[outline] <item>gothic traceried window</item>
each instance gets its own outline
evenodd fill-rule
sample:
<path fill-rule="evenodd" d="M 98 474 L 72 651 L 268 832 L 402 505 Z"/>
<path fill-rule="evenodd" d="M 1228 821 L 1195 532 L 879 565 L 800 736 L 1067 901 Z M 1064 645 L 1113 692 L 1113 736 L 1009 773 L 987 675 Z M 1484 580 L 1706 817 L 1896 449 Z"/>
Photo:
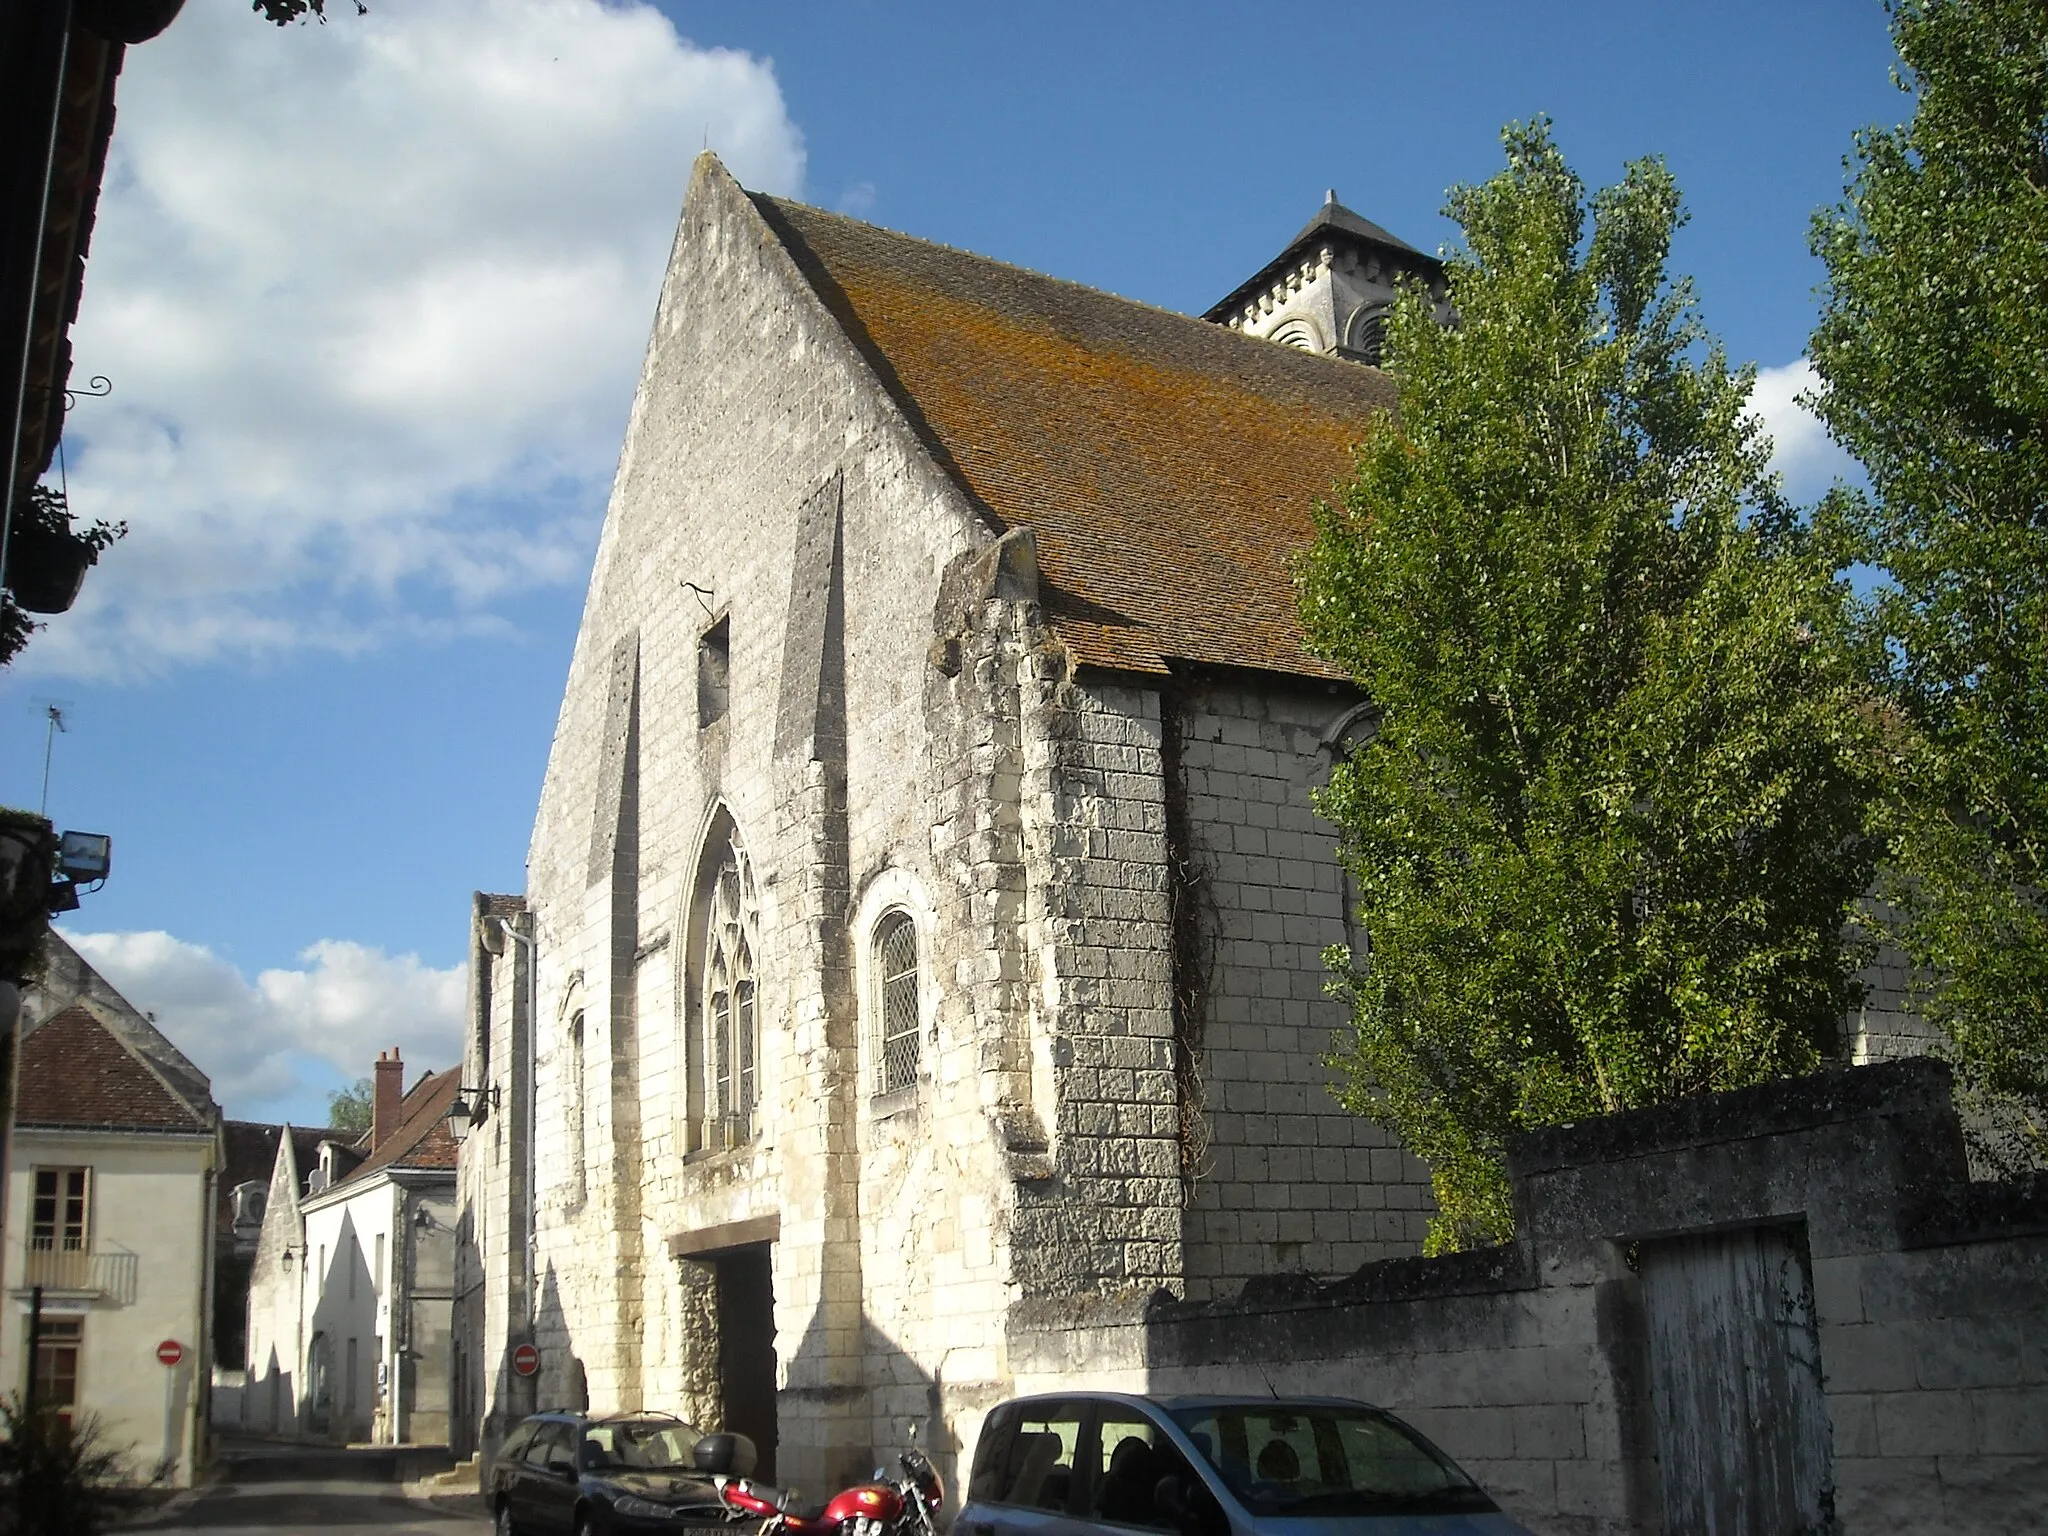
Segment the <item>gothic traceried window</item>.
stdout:
<path fill-rule="evenodd" d="M 888 913 L 875 928 L 873 942 L 874 998 L 873 1002 L 874 1092 L 880 1094 L 911 1087 L 916 1081 L 921 1028 L 918 946 L 915 923 L 909 913 L 898 910 Z"/>
<path fill-rule="evenodd" d="M 754 899 L 750 867 L 736 842 L 728 842 L 712 882 L 704 937 L 703 980 L 705 1145 L 713 1149 L 735 1146 L 752 1138 L 757 1097 L 758 1011 L 754 940 Z"/>

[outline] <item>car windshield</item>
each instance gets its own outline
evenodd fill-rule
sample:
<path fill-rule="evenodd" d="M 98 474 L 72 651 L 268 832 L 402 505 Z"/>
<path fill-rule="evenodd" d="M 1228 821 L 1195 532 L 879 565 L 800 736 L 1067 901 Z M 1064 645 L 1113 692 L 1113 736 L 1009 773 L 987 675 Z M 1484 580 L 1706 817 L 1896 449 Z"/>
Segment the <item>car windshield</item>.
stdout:
<path fill-rule="evenodd" d="M 1179 1409 L 1172 1416 L 1233 1493 L 1253 1513 L 1284 1516 L 1391 1513 L 1416 1511 L 1479 1512 L 1495 1506 L 1466 1474 L 1391 1416 L 1365 1407 L 1260 1403 Z"/>
<path fill-rule="evenodd" d="M 701 1437 L 698 1430 L 678 1420 L 651 1420 L 647 1421 L 614 1421 L 588 1424 L 585 1433 L 585 1463 L 592 1470 L 611 1468 L 654 1470 L 692 1469 L 692 1449 Z"/>

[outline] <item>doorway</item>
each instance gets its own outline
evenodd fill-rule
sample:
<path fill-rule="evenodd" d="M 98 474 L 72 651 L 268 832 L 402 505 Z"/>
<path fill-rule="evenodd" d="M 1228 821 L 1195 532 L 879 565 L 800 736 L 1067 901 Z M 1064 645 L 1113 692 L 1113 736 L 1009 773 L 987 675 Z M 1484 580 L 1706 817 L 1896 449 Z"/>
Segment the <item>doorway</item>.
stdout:
<path fill-rule="evenodd" d="M 775 1479 L 777 1435 L 775 1335 L 771 1245 L 762 1242 L 708 1256 L 715 1267 L 720 1401 L 724 1408 L 724 1421 L 718 1428 L 748 1436 L 759 1452 L 755 1476 L 770 1483 Z"/>
<path fill-rule="evenodd" d="M 1834 1529 L 1831 1436 L 1823 1395 L 1813 1292 L 1802 1231 L 1764 1228 L 1702 1234 L 1642 1245 L 1640 1273 L 1647 1320 L 1653 1406 L 1666 1531 L 1708 1531 L 1736 1536 L 1806 1536 Z"/>

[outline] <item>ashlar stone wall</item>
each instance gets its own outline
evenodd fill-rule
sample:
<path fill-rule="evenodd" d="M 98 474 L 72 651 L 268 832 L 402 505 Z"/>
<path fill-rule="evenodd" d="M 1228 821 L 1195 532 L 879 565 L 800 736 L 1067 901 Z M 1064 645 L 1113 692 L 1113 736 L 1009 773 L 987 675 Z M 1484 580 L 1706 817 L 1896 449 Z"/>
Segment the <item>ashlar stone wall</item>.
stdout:
<path fill-rule="evenodd" d="M 1284 683 L 1249 676 L 1200 678 L 1181 689 L 1175 710 L 1196 923 L 1194 967 L 1206 1132 L 1187 1222 L 1187 1297 L 1234 1294 L 1249 1277 L 1278 1273 L 1344 1274 L 1371 1260 L 1420 1252 L 1432 1208 L 1427 1170 L 1386 1131 L 1337 1104 L 1331 1056 L 1349 1022 L 1348 1004 L 1329 992 L 1324 950 L 1350 942 L 1349 889 L 1335 853 L 1334 829 L 1315 814 L 1310 796 L 1371 719 L 1354 690 L 1336 684 Z"/>
<path fill-rule="evenodd" d="M 1673 1492 L 1713 1482 L 1731 1436 L 1768 1463 L 1791 1432 L 1785 1414 L 1756 1408 L 1767 1387 L 1716 1357 L 1721 1339 L 1701 1331 L 1659 1363 L 1657 1300 L 1645 1276 L 1660 1254 L 1767 1234 L 1795 1259 L 1783 1317 L 1786 1360 L 1811 1393 L 1821 1451 L 1809 1491 L 1821 1528 L 1845 1532 L 2042 1530 L 2048 1499 L 2048 1183 L 2038 1176 L 2004 1184 L 1969 1180 L 1945 1066 L 1923 1059 L 1863 1067 L 1533 1134 L 1510 1150 L 1520 1232 L 1514 1244 L 1477 1253 L 1379 1261 L 1332 1285 L 1272 1276 L 1231 1299 L 1189 1304 L 1164 1295 L 1026 1300 L 1011 1312 L 1008 1347 L 1020 1391 L 1108 1388 L 1157 1393 L 1305 1393 L 1363 1398 L 1401 1412 L 1473 1473 L 1508 1512 L 1544 1536 L 1715 1528 L 1670 1515 Z M 1727 1409 L 1715 1438 L 1682 1437 L 1691 1465 L 1667 1469 L 1659 1423 L 1701 1401 Z"/>
<path fill-rule="evenodd" d="M 995 527 L 940 468 L 740 189 L 708 160 L 692 180 L 607 516 L 530 847 L 526 901 L 537 957 L 533 1031 L 535 1401 L 721 1418 L 718 1265 L 736 1245 L 769 1243 L 772 1260 L 779 1478 L 815 1487 L 868 1468 L 916 1426 L 957 1487 L 953 1457 L 1014 1378 L 1001 1318 L 1022 1297 L 1189 1286 L 1390 1252 L 1416 1240 L 1417 1175 L 1337 1116 L 1316 1063 L 1337 1014 L 1320 996 L 1319 949 L 1342 933 L 1336 876 L 1306 808 L 1336 695 L 1267 704 L 1253 684 L 1215 685 L 1189 705 L 1172 680 L 1079 674 L 1044 614 L 1032 536 Z M 499 1364 L 525 1325 L 516 1232 L 521 1158 L 486 1125 L 465 1183 L 476 1250 L 461 1348 L 481 1399 L 517 1405 Z M 711 935 L 731 910 L 759 1013 L 751 1124 L 716 1118 Z M 891 913 L 910 917 L 918 939 L 917 1069 L 908 1083 L 880 1078 L 876 936 Z M 511 949 L 478 989 L 499 1021 L 524 1008 Z M 492 1024 L 493 1080 L 518 1076 L 512 1033 Z M 737 849 L 729 896 L 718 871 Z M 1361 1194 L 1361 1172 L 1393 1187 Z"/>

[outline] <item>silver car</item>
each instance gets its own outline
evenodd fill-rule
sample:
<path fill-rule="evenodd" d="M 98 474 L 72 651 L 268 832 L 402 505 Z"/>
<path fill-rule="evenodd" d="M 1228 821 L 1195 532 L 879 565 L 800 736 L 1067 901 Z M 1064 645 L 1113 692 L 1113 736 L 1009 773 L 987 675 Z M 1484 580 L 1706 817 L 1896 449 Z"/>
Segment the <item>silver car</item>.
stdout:
<path fill-rule="evenodd" d="M 1188 1536 L 1528 1536 L 1451 1459 L 1395 1416 L 1362 1402 L 1341 1399 L 1214 1397 L 1140 1397 L 1106 1392 L 1010 1399 L 985 1419 L 955 1536 L 1123 1536 L 1136 1531 Z"/>

